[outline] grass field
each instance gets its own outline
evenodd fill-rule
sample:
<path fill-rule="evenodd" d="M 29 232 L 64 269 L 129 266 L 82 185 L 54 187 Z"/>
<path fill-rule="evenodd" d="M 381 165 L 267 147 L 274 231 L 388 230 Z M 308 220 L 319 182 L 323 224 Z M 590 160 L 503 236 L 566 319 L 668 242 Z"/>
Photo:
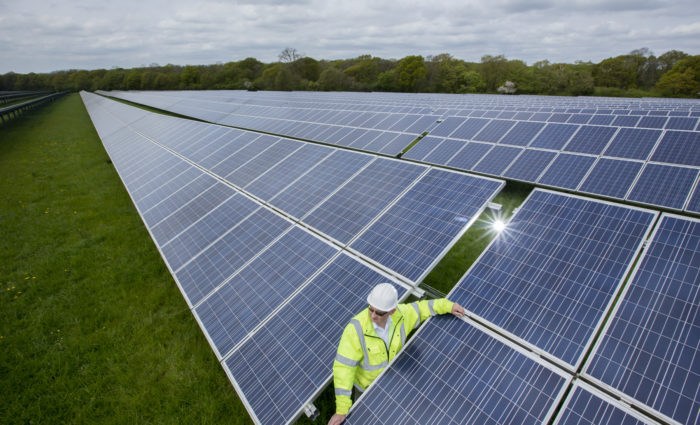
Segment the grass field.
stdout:
<path fill-rule="evenodd" d="M 161 259 L 106 154 L 78 95 L 73 94 L 0 126 L 0 322 L 0 424 L 59 423 L 247 424 L 252 423 Z M 425 280 L 443 292 L 448 291 L 490 240 L 475 225 Z M 528 187 L 509 187 L 496 199 L 509 211 L 523 201 Z M 325 390 L 317 402 L 322 415 L 316 423 L 325 423 L 333 411 L 332 389 Z"/>

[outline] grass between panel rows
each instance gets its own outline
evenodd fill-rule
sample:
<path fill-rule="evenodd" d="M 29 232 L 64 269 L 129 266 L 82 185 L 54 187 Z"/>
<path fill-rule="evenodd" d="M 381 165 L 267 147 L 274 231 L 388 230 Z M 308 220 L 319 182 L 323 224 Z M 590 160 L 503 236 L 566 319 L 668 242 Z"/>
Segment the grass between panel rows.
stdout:
<path fill-rule="evenodd" d="M 0 127 L 0 351 L 0 423 L 219 423 L 248 424 L 251 420 L 206 341 L 149 236 L 107 156 L 78 95 L 73 94 Z M 424 280 L 439 291 L 448 292 L 490 241 L 484 228 L 486 212 Z M 506 216 L 523 200 L 530 188 L 510 185 L 494 200 L 503 204 Z M 314 423 L 326 423 L 335 409 L 332 385 L 315 401 L 321 415 Z M 302 416 L 300 424 L 312 423 Z"/>

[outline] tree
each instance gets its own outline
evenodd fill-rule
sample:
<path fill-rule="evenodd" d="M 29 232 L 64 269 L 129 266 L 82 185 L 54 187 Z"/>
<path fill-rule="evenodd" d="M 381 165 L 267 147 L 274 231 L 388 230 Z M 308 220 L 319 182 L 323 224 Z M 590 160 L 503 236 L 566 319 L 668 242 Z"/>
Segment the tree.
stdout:
<path fill-rule="evenodd" d="M 285 63 L 293 63 L 305 56 L 300 53 L 294 48 L 290 47 L 287 47 L 282 50 L 278 56 L 280 62 Z"/>
<path fill-rule="evenodd" d="M 656 89 L 666 96 L 700 97 L 700 55 L 686 57 L 678 61 L 673 68 L 662 76 L 656 86 Z"/>
<path fill-rule="evenodd" d="M 404 92 L 418 92 L 425 88 L 427 80 L 427 70 L 423 56 L 407 56 L 399 61 L 394 71 L 395 85 L 398 90 Z"/>
<path fill-rule="evenodd" d="M 318 81 L 318 86 L 320 90 L 327 91 L 346 91 L 351 89 L 352 85 L 352 80 L 345 73 L 334 67 L 327 67 L 320 75 Z"/>
<path fill-rule="evenodd" d="M 636 88 L 638 62 L 634 58 L 629 55 L 623 55 L 612 58 L 607 58 L 594 67 L 593 72 L 594 82 L 596 86 L 605 87 L 614 87 L 622 89 Z"/>

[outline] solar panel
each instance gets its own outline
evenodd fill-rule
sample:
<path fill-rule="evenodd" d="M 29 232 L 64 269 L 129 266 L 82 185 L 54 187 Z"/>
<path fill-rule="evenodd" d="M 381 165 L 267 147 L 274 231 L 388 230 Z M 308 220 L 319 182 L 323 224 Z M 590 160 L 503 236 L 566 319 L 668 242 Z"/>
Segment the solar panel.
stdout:
<path fill-rule="evenodd" d="M 508 178 L 523 181 L 532 182 L 536 182 L 541 173 L 544 171 L 556 155 L 556 152 L 532 149 L 530 150 L 525 150 L 510 166 L 502 175 Z"/>
<path fill-rule="evenodd" d="M 669 130 L 663 136 L 652 156 L 653 161 L 694 166 L 700 166 L 700 132 L 693 132 Z"/>
<path fill-rule="evenodd" d="M 228 181 L 240 187 L 244 187 L 274 166 L 285 159 L 303 146 L 302 142 L 298 142 L 287 139 L 280 139 L 273 145 L 263 151 L 225 176 Z"/>
<path fill-rule="evenodd" d="M 647 163 L 634 186 L 631 190 L 627 198 L 629 200 L 657 206 L 682 210 L 700 170 L 693 168 L 680 167 L 661 164 Z"/>
<path fill-rule="evenodd" d="M 584 192 L 603 195 L 623 199 L 636 178 L 643 165 L 642 162 L 629 161 L 606 158 L 602 158 L 598 160 L 586 179 L 581 185 L 578 190 Z"/>
<path fill-rule="evenodd" d="M 568 124 L 563 124 L 551 123 L 546 125 L 537 136 L 529 145 L 531 147 L 548 149 L 559 150 L 563 148 L 574 133 L 575 133 L 579 126 Z"/>
<path fill-rule="evenodd" d="M 392 364 L 368 389 L 352 409 L 345 424 L 484 424 L 540 424 L 546 422 L 565 387 L 567 378 L 552 368 L 475 326 L 448 315 L 431 318 L 407 344 L 403 352 Z"/>
<path fill-rule="evenodd" d="M 260 423 L 289 423 L 299 415 L 301 411 L 330 380 L 338 342 L 345 326 L 353 316 L 366 307 L 366 297 L 372 287 L 381 282 L 391 282 L 389 278 L 342 252 L 338 257 L 299 292 L 237 349 L 225 359 L 224 366 L 242 398 L 252 417 Z M 405 296 L 405 289 L 398 287 L 400 299 Z"/>
<path fill-rule="evenodd" d="M 499 145 L 495 145 L 472 169 L 475 171 L 495 175 L 499 175 L 505 171 L 505 170 L 523 150 L 521 148 Z"/>
<path fill-rule="evenodd" d="M 377 158 L 315 209 L 303 218 L 304 223 L 309 224 L 332 238 L 342 243 L 347 243 L 378 215 L 381 210 L 398 197 L 400 193 L 420 175 L 427 170 L 424 166 L 417 165 L 399 161 Z"/>
<path fill-rule="evenodd" d="M 470 170 L 477 164 L 495 145 L 485 143 L 475 142 L 469 142 L 463 147 L 461 151 L 454 155 L 447 164 L 448 166 L 464 170 Z"/>
<path fill-rule="evenodd" d="M 473 140 L 496 143 L 508 132 L 515 123 L 515 121 L 505 120 L 492 120 L 489 124 L 484 127 L 479 133 L 474 136 Z"/>
<path fill-rule="evenodd" d="M 504 137 L 500 140 L 500 144 L 520 146 L 527 146 L 545 125 L 545 123 L 521 121 L 516 123 Z"/>
<path fill-rule="evenodd" d="M 696 181 L 695 185 L 685 210 L 691 212 L 700 213 L 700 184 Z"/>
<path fill-rule="evenodd" d="M 565 403 L 554 424 L 581 425 L 648 425 L 657 423 L 604 394 L 585 384 L 577 382 L 573 390 L 566 399 Z"/>
<path fill-rule="evenodd" d="M 661 131 L 657 130 L 630 128 L 620 128 L 618 132 L 605 151 L 604 155 L 610 157 L 615 157 L 633 159 L 646 160 L 649 156 L 658 141 Z"/>
<path fill-rule="evenodd" d="M 488 119 L 476 118 L 469 118 L 461 125 L 449 136 L 453 138 L 469 140 L 473 138 L 489 121 Z"/>
<path fill-rule="evenodd" d="M 421 160 L 443 142 L 444 138 L 438 137 L 427 136 L 422 138 L 422 139 L 403 155 L 403 158 L 415 160 Z"/>
<path fill-rule="evenodd" d="M 451 139 L 445 139 L 431 152 L 423 157 L 423 162 L 441 165 L 447 164 L 451 158 L 465 146 L 465 142 L 463 141 Z"/>
<path fill-rule="evenodd" d="M 593 154 L 598 155 L 603 151 L 610 140 L 617 130 L 612 127 L 599 126 L 583 125 L 571 139 L 565 148 L 566 151 L 580 153 Z"/>
<path fill-rule="evenodd" d="M 652 238 L 605 330 L 603 336 L 585 368 L 585 373 L 632 399 L 642 403 L 683 424 L 697 423 L 700 416 L 700 370 L 697 353 L 700 348 L 700 220 L 668 214 L 663 214 Z"/>
<path fill-rule="evenodd" d="M 175 271 L 175 276 L 191 304 L 195 305 L 242 266 L 260 252 L 263 248 L 283 234 L 290 227 L 291 223 L 266 209 L 261 208 L 256 211 L 187 263 Z"/>
<path fill-rule="evenodd" d="M 588 173 L 595 161 L 597 157 L 563 153 L 560 153 L 552 162 L 545 172 L 539 179 L 539 183 L 541 184 L 568 189 L 576 189 Z"/>
<path fill-rule="evenodd" d="M 503 186 L 503 182 L 437 169 L 431 169 L 394 204 L 351 244 L 351 248 L 373 260 L 393 270 L 411 281 L 418 282 L 444 254 L 471 222 L 475 220 L 487 204 Z"/>
<path fill-rule="evenodd" d="M 506 230 L 497 237 L 451 292 L 451 299 L 461 304 L 468 310 L 502 328 L 516 337 L 559 359 L 571 367 L 576 367 L 581 361 L 586 349 L 648 232 L 657 214 L 651 211 L 536 189 L 531 194 L 513 217 Z"/>
<path fill-rule="evenodd" d="M 219 288 L 196 306 L 195 312 L 213 346 L 221 358 L 266 318 L 310 277 L 337 253 L 337 249 L 298 227 L 294 227 Z"/>
<path fill-rule="evenodd" d="M 330 155 L 271 199 L 270 203 L 284 211 L 291 216 L 299 218 L 303 216 L 336 190 L 360 170 L 373 160 L 372 156 L 346 151 L 335 151 Z"/>

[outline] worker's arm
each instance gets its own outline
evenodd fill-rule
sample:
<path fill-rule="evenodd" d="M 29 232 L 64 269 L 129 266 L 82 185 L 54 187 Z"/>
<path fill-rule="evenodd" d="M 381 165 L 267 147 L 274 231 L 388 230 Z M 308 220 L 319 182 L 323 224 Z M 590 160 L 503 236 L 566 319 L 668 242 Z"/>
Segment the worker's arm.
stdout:
<path fill-rule="evenodd" d="M 464 307 L 445 298 L 442 299 L 422 300 L 411 304 L 417 306 L 420 314 L 420 322 L 432 316 L 446 314 L 450 313 L 458 317 L 462 317 L 464 314 Z"/>
<path fill-rule="evenodd" d="M 342 423 L 352 404 L 352 391 L 355 379 L 355 375 L 363 356 L 356 328 L 352 325 L 348 323 L 341 337 L 333 367 L 333 371 L 336 405 L 336 414 L 328 424 L 338 424 Z"/>

